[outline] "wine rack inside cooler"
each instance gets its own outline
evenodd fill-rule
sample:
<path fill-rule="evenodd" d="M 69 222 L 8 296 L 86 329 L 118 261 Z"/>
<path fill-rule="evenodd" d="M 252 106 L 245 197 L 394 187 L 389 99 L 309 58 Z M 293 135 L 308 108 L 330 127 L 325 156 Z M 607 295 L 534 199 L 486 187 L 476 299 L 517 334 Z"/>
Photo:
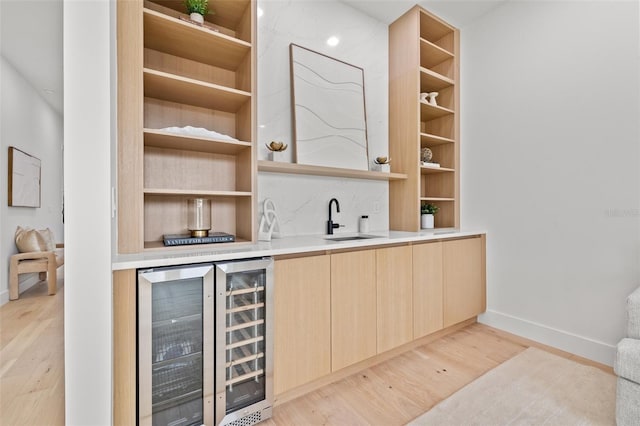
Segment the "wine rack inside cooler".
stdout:
<path fill-rule="evenodd" d="M 263 260 L 244 263 L 240 262 L 217 266 L 227 271 L 217 273 L 216 285 L 219 299 L 216 314 L 224 329 L 222 334 L 218 324 L 218 339 L 217 358 L 218 366 L 224 365 L 224 372 L 218 371 L 221 377 L 217 377 L 217 383 L 224 381 L 224 389 L 216 389 L 224 394 L 224 419 L 221 424 L 254 424 L 251 420 L 266 407 L 271 407 L 271 347 L 268 316 L 270 309 L 268 303 L 270 290 L 269 277 Z"/>

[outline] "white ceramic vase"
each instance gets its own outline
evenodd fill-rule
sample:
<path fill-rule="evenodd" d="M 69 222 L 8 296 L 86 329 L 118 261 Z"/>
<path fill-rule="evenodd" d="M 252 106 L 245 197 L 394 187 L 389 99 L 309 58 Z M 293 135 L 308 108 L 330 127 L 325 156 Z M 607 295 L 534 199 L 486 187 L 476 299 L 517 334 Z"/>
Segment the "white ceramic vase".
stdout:
<path fill-rule="evenodd" d="M 190 14 L 190 19 L 193 21 L 198 23 L 202 25 L 204 22 L 204 16 L 198 13 L 194 12 Z"/>
<path fill-rule="evenodd" d="M 421 214 L 421 228 L 424 229 L 433 229 L 434 227 L 434 215 L 432 214 Z"/>

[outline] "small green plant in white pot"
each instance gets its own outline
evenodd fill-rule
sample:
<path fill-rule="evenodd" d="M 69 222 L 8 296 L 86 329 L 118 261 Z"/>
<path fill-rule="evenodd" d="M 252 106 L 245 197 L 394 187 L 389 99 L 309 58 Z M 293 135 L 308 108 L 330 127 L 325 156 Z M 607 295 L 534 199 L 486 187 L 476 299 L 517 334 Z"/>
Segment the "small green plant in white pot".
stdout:
<path fill-rule="evenodd" d="M 431 203 L 421 204 L 421 229 L 434 229 L 434 215 L 439 211 L 439 207 Z"/>
<path fill-rule="evenodd" d="M 187 10 L 190 15 L 190 19 L 200 24 L 204 24 L 204 16 L 214 13 L 209 10 L 208 4 L 208 0 L 185 0 L 184 4 Z"/>

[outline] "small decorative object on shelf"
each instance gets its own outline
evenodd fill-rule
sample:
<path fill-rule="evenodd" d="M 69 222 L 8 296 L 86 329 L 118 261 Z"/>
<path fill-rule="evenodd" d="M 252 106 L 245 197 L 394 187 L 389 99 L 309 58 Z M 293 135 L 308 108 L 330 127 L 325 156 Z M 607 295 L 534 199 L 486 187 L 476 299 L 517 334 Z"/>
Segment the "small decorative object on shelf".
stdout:
<path fill-rule="evenodd" d="M 438 106 L 436 100 L 436 98 L 439 94 L 439 92 L 431 92 L 427 95 L 429 95 L 429 99 L 428 103 L 433 106 Z"/>
<path fill-rule="evenodd" d="M 374 161 L 373 170 L 375 171 L 390 172 L 390 163 L 391 159 L 385 156 L 378 156 L 380 157 L 376 157 Z"/>
<path fill-rule="evenodd" d="M 422 167 L 433 168 L 440 168 L 440 164 L 439 163 L 429 162 L 422 162 L 421 160 L 421 165 Z"/>
<path fill-rule="evenodd" d="M 430 105 L 434 106 L 438 106 L 436 100 L 436 98 L 439 94 L 439 92 L 423 92 L 421 93 L 420 94 L 420 101 L 428 103 Z"/>
<path fill-rule="evenodd" d="M 208 5 L 208 0 L 185 0 L 184 3 L 188 13 L 190 14 L 190 19 L 198 24 L 203 25 L 204 23 L 204 16 L 209 14 L 213 14 L 215 12 L 210 11 Z"/>
<path fill-rule="evenodd" d="M 190 232 L 190 236 L 199 238 L 207 236 L 209 231 L 211 228 L 211 200 L 200 198 L 187 200 L 188 208 L 188 229 Z"/>
<path fill-rule="evenodd" d="M 269 151 L 269 160 L 274 161 L 283 161 L 283 157 L 282 153 L 288 148 L 288 145 L 282 142 L 278 141 L 271 141 L 270 143 L 265 145 Z"/>
<path fill-rule="evenodd" d="M 434 229 L 434 215 L 439 211 L 439 207 L 431 203 L 421 204 L 421 229 Z"/>
<path fill-rule="evenodd" d="M 426 147 L 421 149 L 421 156 L 420 158 L 423 163 L 427 163 L 431 161 L 433 156 L 433 154 L 431 150 L 428 148 Z"/>

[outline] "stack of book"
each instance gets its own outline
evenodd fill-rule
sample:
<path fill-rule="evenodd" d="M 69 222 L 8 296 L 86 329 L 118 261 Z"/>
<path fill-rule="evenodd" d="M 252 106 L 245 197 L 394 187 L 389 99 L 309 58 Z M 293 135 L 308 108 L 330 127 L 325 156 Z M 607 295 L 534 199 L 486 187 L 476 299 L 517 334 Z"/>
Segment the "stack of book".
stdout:
<path fill-rule="evenodd" d="M 235 236 L 224 232 L 210 232 L 206 237 L 193 237 L 189 234 L 166 234 L 163 238 L 165 246 L 190 245 L 195 244 L 209 244 L 214 243 L 235 242 Z"/>

